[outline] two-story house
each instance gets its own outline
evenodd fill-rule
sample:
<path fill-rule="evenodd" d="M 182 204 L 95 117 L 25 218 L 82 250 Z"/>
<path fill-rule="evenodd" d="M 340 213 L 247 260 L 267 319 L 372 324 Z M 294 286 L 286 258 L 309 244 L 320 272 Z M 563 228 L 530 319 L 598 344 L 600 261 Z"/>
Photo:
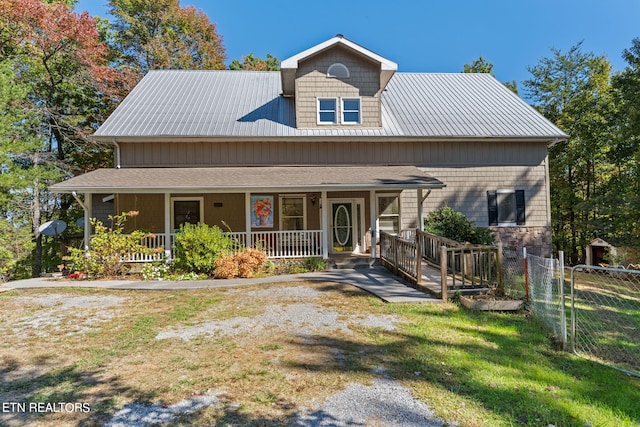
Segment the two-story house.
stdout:
<path fill-rule="evenodd" d="M 149 72 L 96 132 L 93 140 L 114 145 L 115 168 L 96 170 L 50 187 L 53 191 L 82 193 L 86 218 L 133 210 L 140 212 L 129 226 L 147 229 L 159 236 L 157 244 L 168 247 L 172 235 L 186 222 L 226 226 L 245 244 L 258 244 L 273 256 L 320 256 L 348 252 L 376 254 L 375 237 L 380 230 L 396 233 L 420 226 L 427 212 L 446 204 L 460 211 L 481 226 L 490 226 L 505 242 L 517 241 L 544 255 L 550 254 L 550 209 L 547 146 L 567 136 L 489 74 L 400 73 L 395 63 L 339 35 L 282 61 L 280 72 L 159 70 Z M 84 235 L 92 233 L 87 219 Z"/>

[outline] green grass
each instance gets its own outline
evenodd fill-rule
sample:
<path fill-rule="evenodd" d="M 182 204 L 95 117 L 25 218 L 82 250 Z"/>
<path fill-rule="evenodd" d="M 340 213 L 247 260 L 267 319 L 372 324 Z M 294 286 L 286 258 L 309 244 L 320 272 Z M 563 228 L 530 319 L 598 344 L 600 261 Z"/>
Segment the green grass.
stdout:
<path fill-rule="evenodd" d="M 546 329 L 534 319 L 517 314 L 477 313 L 455 308 L 444 311 L 433 307 L 393 307 L 389 310 L 413 319 L 402 332 L 381 346 L 395 359 L 395 374 L 409 382 L 418 396 L 432 403 L 437 412 L 446 419 L 455 420 L 465 425 L 509 426 L 513 425 L 554 426 L 636 426 L 640 424 L 640 381 L 614 370 L 553 349 Z"/>

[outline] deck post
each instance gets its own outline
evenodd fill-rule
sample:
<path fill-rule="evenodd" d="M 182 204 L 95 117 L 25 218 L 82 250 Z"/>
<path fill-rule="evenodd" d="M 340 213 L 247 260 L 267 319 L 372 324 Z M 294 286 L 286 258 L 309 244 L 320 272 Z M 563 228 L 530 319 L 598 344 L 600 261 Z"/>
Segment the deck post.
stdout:
<path fill-rule="evenodd" d="M 374 259 L 377 257 L 377 247 L 376 249 L 377 241 L 377 215 L 375 190 L 370 190 L 370 205 L 371 227 L 371 258 Z"/>
<path fill-rule="evenodd" d="M 92 211 L 93 202 L 92 201 L 92 193 L 85 193 L 84 202 L 84 243 L 85 251 L 89 251 L 91 244 L 91 235 L 92 231 L 91 218 L 93 214 Z"/>
<path fill-rule="evenodd" d="M 440 260 L 441 278 L 441 282 L 442 300 L 447 303 L 448 299 L 448 295 L 447 276 L 447 246 L 442 245 L 440 250 L 441 252 Z"/>
<path fill-rule="evenodd" d="M 422 285 L 422 239 L 420 235 L 419 230 L 416 230 L 415 236 L 416 254 L 416 285 Z"/>

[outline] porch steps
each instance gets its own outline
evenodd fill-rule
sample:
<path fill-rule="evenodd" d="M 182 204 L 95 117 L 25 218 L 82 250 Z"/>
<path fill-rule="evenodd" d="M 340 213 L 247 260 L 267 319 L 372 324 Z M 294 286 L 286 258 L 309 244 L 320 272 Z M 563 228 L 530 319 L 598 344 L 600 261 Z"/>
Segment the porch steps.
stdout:
<path fill-rule="evenodd" d="M 336 269 L 366 269 L 378 264 L 378 260 L 373 260 L 367 253 L 362 255 L 334 255 L 330 256 L 328 263 L 329 263 L 329 269 L 335 270 Z"/>

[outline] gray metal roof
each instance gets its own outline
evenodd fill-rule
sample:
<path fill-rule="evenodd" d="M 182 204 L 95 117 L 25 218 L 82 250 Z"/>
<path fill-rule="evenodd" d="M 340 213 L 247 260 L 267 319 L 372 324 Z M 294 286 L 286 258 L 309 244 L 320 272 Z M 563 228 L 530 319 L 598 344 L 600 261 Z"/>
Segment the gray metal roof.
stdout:
<path fill-rule="evenodd" d="M 307 129 L 296 129 L 294 99 L 281 96 L 280 74 L 276 72 L 158 70 L 149 72 L 98 130 L 93 136 L 100 141 L 120 137 L 367 137 L 484 138 L 489 137 L 559 139 L 567 138 L 564 133 L 494 78 L 486 74 L 470 74 L 396 73 L 382 95 L 383 128 Z"/>
<path fill-rule="evenodd" d="M 127 193 L 143 192 L 147 193 L 176 192 L 288 191 L 309 191 L 357 189 L 376 190 L 419 188 L 439 188 L 445 186 L 442 182 L 430 176 L 416 166 L 337 166 L 333 167 L 319 166 L 270 166 L 268 167 L 221 167 L 191 168 L 143 168 L 99 169 L 50 186 L 51 191 L 61 193 L 69 193 L 73 191 L 96 193 L 110 192 Z"/>

